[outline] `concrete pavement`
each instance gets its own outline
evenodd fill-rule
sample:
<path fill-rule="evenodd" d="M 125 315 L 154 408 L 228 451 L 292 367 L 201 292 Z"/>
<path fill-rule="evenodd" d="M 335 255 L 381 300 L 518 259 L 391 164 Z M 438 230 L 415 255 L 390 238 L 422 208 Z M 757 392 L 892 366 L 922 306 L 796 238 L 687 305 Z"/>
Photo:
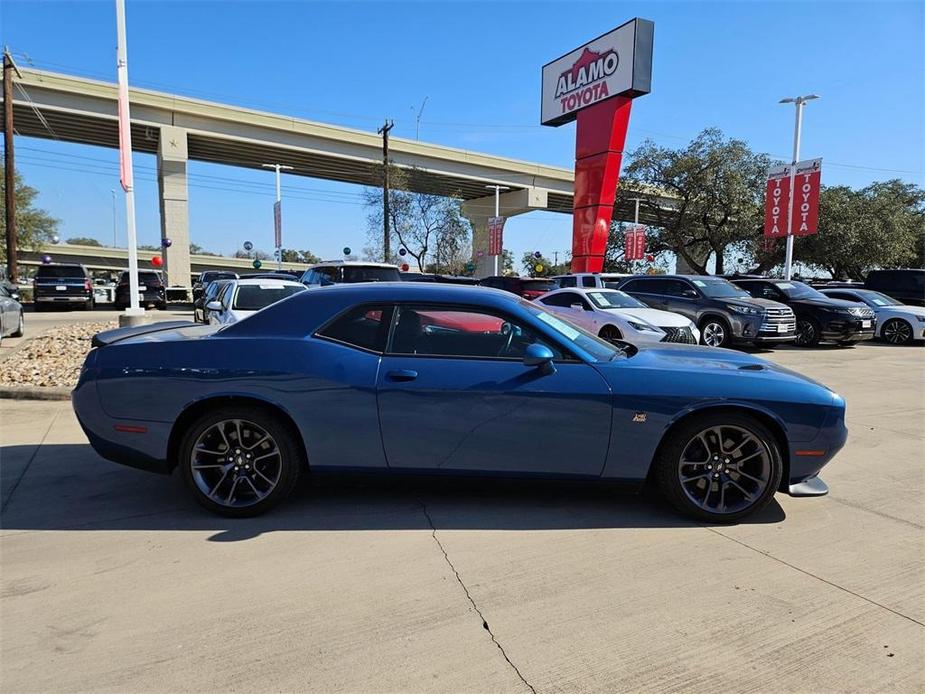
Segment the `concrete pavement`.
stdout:
<path fill-rule="evenodd" d="M 823 474 L 832 491 L 826 498 L 792 499 L 782 495 L 757 520 L 736 526 L 706 526 L 678 517 L 656 499 L 621 496 L 599 487 L 487 482 L 374 481 L 340 478 L 305 483 L 282 509 L 261 518 L 234 522 L 209 515 L 194 505 L 178 479 L 153 476 L 102 461 L 90 449 L 66 403 L 7 402 L 2 408 L 2 619 L 0 681 L 5 691 L 246 691 L 825 692 L 922 691 L 925 686 L 925 476 L 921 465 L 925 410 L 925 350 L 868 344 L 851 349 L 783 349 L 762 355 L 824 382 L 847 397 L 849 444 Z"/>

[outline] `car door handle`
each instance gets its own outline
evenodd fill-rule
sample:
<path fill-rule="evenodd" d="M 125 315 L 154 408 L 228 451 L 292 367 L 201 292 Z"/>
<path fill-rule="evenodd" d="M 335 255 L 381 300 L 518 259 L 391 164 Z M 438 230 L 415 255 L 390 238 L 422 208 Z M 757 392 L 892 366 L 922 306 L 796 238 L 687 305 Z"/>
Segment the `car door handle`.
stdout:
<path fill-rule="evenodd" d="M 405 369 L 400 369 L 387 372 L 387 377 L 393 381 L 411 381 L 416 379 L 418 375 L 417 371 Z"/>

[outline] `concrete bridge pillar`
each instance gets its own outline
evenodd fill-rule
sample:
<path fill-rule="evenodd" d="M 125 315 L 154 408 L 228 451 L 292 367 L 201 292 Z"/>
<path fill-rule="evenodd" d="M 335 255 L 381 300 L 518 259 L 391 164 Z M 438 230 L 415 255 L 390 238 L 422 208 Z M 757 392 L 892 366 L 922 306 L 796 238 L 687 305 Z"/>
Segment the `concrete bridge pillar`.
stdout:
<path fill-rule="evenodd" d="M 472 246 L 475 268 L 474 277 L 481 278 L 491 276 L 494 272 L 494 257 L 489 255 L 488 219 L 495 214 L 495 196 L 492 194 L 485 197 L 466 201 L 462 206 L 462 214 L 469 220 L 473 230 Z M 548 191 L 540 188 L 526 188 L 500 194 L 500 215 L 507 218 L 537 209 L 546 209 L 548 201 Z M 498 258 L 499 275 L 503 273 L 502 259 Z M 507 229 L 505 229 L 505 242 L 507 238 Z"/>
<path fill-rule="evenodd" d="M 161 238 L 170 238 L 173 244 L 163 252 L 166 275 L 167 287 L 191 287 L 191 279 L 187 170 L 188 160 L 187 133 L 185 129 L 165 125 L 160 131 L 157 162 L 161 228 Z"/>

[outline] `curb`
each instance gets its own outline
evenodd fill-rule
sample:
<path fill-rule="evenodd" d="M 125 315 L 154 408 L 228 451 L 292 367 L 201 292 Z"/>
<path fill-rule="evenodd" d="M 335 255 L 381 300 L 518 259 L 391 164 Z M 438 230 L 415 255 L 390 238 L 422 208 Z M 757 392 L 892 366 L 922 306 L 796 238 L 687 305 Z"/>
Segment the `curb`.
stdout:
<path fill-rule="evenodd" d="M 11 386 L 0 386 L 0 399 L 25 400 L 54 401 L 63 401 L 71 399 L 71 389 L 64 387 Z"/>

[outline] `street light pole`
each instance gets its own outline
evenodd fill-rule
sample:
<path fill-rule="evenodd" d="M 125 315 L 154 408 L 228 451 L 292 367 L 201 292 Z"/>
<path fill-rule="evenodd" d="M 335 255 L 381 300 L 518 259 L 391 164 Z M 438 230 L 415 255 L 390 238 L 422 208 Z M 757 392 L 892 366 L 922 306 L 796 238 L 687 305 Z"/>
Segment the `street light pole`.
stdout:
<path fill-rule="evenodd" d="M 500 217 L 500 191 L 510 189 L 506 186 L 496 185 L 487 185 L 486 188 L 495 190 L 495 218 Z M 499 255 L 493 255 L 493 276 L 499 276 Z M 503 255 L 503 248 L 500 249 Z"/>
<path fill-rule="evenodd" d="M 811 94 L 792 98 L 781 99 L 779 103 L 793 103 L 795 107 L 795 120 L 792 159 L 790 173 L 790 194 L 788 208 L 786 245 L 784 274 L 787 281 L 791 280 L 794 239 L 793 235 L 792 222 L 796 166 L 799 160 L 799 155 L 801 139 L 802 121 L 803 108 L 806 102 L 819 98 L 817 94 Z"/>
<path fill-rule="evenodd" d="M 274 237 L 277 223 L 280 225 L 280 233 L 278 238 L 275 238 L 278 264 L 278 269 L 282 270 L 282 260 L 281 253 L 282 247 L 281 224 L 281 170 L 293 170 L 294 167 L 277 163 L 273 164 L 264 163 L 261 167 L 275 169 L 276 202 L 279 212 L 279 222 L 274 215 Z M 275 208 L 274 213 L 277 213 Z"/>
<path fill-rule="evenodd" d="M 111 189 L 112 203 L 113 236 L 113 248 L 115 248 L 117 244 L 117 230 L 116 207 L 116 194 L 114 189 Z"/>

